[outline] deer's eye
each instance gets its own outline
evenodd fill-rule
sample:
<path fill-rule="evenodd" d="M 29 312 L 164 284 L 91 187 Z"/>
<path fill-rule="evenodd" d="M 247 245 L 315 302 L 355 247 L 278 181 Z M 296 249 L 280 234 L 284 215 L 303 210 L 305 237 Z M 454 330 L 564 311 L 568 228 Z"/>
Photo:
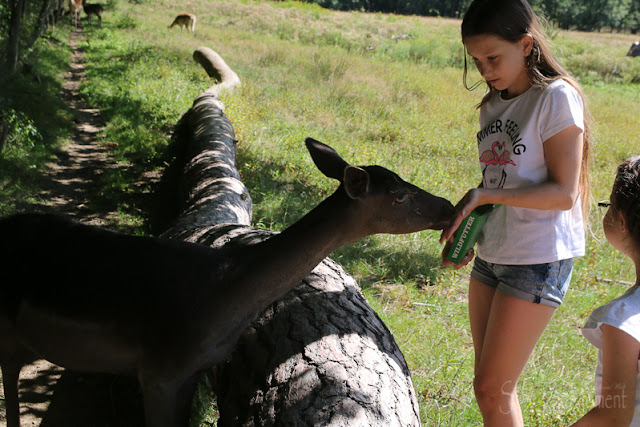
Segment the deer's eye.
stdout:
<path fill-rule="evenodd" d="M 408 197 L 408 193 L 404 192 L 395 197 L 394 203 L 396 203 L 400 204 L 406 201 Z"/>

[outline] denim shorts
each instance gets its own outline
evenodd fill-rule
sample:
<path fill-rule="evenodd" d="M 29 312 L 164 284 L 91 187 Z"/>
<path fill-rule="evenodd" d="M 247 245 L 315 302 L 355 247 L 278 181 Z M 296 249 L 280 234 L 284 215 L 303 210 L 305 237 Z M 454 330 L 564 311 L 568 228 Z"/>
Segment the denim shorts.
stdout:
<path fill-rule="evenodd" d="M 570 283 L 573 265 L 573 259 L 567 259 L 543 264 L 521 265 L 505 265 L 489 263 L 477 257 L 470 277 L 488 286 L 495 288 L 505 294 L 535 303 L 558 307 L 562 302 Z"/>

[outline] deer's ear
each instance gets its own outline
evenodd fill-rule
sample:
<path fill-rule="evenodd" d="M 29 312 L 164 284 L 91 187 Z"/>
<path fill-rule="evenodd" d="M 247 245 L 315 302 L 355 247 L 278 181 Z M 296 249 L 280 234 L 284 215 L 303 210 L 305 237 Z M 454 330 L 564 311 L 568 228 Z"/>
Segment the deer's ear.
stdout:
<path fill-rule="evenodd" d="M 315 164 L 322 173 L 328 177 L 336 179 L 342 182 L 345 172 L 345 168 L 349 166 L 347 162 L 341 158 L 337 152 L 331 147 L 312 138 L 306 138 L 305 142 L 308 150 Z"/>
<path fill-rule="evenodd" d="M 351 199 L 360 199 L 364 197 L 368 191 L 370 181 L 369 174 L 363 169 L 358 167 L 348 166 L 344 171 L 344 177 L 343 182 L 345 190 Z"/>

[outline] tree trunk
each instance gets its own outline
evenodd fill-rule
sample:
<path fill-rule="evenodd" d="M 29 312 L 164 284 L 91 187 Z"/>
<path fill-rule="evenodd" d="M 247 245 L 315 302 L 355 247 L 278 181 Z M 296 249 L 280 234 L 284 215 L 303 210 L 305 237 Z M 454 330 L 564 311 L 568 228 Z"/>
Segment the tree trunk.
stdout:
<path fill-rule="evenodd" d="M 52 14 L 52 10 L 55 6 L 54 5 L 54 0 L 41 0 L 42 2 L 40 11 L 35 25 L 30 36 L 29 45 L 31 45 L 46 31 L 47 27 L 51 24 L 49 19 Z"/>
<path fill-rule="evenodd" d="M 6 139 L 7 139 L 9 129 L 9 125 L 8 124 L 3 117 L 0 116 L 0 154 L 3 151 Z"/>
<path fill-rule="evenodd" d="M 217 366 L 214 384 L 220 415 L 218 426 L 312 425 L 353 426 L 389 425 L 394 426 L 419 426 L 418 406 L 407 365 L 389 330 L 368 304 L 355 281 L 330 259 L 325 259 L 299 285 L 270 307 L 244 332 L 228 362 Z M 165 236 L 214 246 L 229 245 L 249 245 L 268 237 L 272 233 L 250 227 L 251 201 L 235 167 L 235 143 L 232 126 L 222 112 L 224 107 L 216 95 L 223 83 L 208 90 L 195 99 L 194 106 L 180 121 L 173 143 L 174 163 L 164 181 L 174 185 L 164 185 L 164 205 L 175 213 L 175 218 L 164 218 Z M 219 70 L 218 75 L 229 75 L 226 70 Z"/>
<path fill-rule="evenodd" d="M 20 32 L 22 22 L 22 18 L 25 10 L 26 0 L 10 0 L 10 10 L 11 14 L 9 32 L 7 43 L 7 53 L 6 62 L 8 70 L 12 72 L 16 70 L 18 62 L 19 56 Z"/>
<path fill-rule="evenodd" d="M 389 330 L 368 304 L 355 281 L 337 264 L 326 258 L 304 281 L 267 310 L 243 335 L 229 363 L 219 367 L 216 386 L 220 415 L 219 426 L 316 425 L 329 426 L 419 426 L 418 407 L 407 365 Z"/>

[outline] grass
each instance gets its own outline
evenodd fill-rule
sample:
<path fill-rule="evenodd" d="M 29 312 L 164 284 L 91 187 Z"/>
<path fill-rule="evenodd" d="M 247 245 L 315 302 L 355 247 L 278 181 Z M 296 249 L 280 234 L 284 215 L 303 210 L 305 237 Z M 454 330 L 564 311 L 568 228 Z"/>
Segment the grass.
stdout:
<path fill-rule="evenodd" d="M 111 0 L 100 29 L 88 28 L 85 45 L 87 72 L 81 91 L 89 104 L 101 108 L 106 127 L 99 139 L 118 142 L 117 156 L 144 170 L 160 169 L 173 125 L 190 106 L 194 97 L 212 83 L 190 55 L 201 44 L 215 49 L 238 74 L 243 83 L 236 92 L 222 96 L 239 141 L 238 167 L 255 203 L 253 225 L 276 230 L 284 229 L 331 192 L 337 185 L 317 171 L 302 144 L 307 135 L 330 144 L 352 164 L 382 164 L 419 186 L 455 202 L 480 179 L 475 155 L 476 109 L 482 91 L 468 92 L 462 87 L 462 50 L 458 35 L 459 20 L 329 11 L 308 3 L 227 0 L 130 2 Z M 467 317 L 466 297 L 469 267 L 456 271 L 440 268 L 438 233 L 428 231 L 405 236 L 374 236 L 338 251 L 332 256 L 359 281 L 369 302 L 391 329 L 411 368 L 423 422 L 427 425 L 478 425 L 481 419 L 472 394 L 473 352 Z M 577 260 L 570 292 L 537 347 L 519 385 L 526 425 L 565 426 L 593 406 L 593 372 L 596 354 L 577 331 L 594 308 L 623 292 L 625 285 L 600 283 L 598 277 L 634 281 L 632 266 L 603 240 L 600 212 L 593 212 L 586 256 Z M 639 98 L 640 60 L 624 57 L 633 35 L 555 32 L 554 45 L 561 61 L 583 83 L 596 126 L 592 179 L 595 200 L 607 199 L 617 163 L 640 150 Z M 167 27 L 177 12 L 193 12 L 199 17 L 195 36 Z M 66 126 L 38 123 L 37 127 L 63 140 Z M 19 167 L 23 170 L 39 170 L 41 163 Z M 53 51 L 64 56 L 66 49 L 58 44 Z M 116 199 L 123 182 L 113 186 Z"/>

